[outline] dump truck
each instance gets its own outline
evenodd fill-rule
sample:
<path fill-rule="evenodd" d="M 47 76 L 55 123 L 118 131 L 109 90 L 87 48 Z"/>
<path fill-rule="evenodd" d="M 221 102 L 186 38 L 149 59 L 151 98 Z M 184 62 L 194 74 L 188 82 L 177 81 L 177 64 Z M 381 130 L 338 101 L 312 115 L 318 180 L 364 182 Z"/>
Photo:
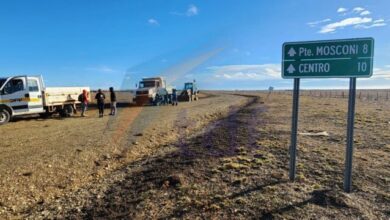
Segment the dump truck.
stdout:
<path fill-rule="evenodd" d="M 0 78 L 0 125 L 5 124 L 11 120 L 15 116 L 19 116 L 33 114 L 39 114 L 42 116 L 49 116 L 55 113 L 59 113 L 61 116 L 66 117 L 72 116 L 76 111 L 76 105 L 80 104 L 78 98 L 84 89 L 89 93 L 90 89 L 89 87 L 45 87 L 44 81 L 42 76 L 12 76 L 10 77 Z"/>
<path fill-rule="evenodd" d="M 171 101 L 173 87 L 171 86 L 167 86 L 166 83 L 165 79 L 162 77 L 152 77 L 150 78 L 144 78 L 139 82 L 138 86 L 134 100 L 135 103 L 140 106 L 143 105 L 154 105 L 169 104 Z"/>
<path fill-rule="evenodd" d="M 178 98 L 180 102 L 181 101 L 188 101 L 186 102 L 196 101 L 199 99 L 198 94 L 199 94 L 199 90 L 198 89 L 195 81 L 191 82 L 188 82 L 184 84 L 184 88 L 181 92 Z"/>

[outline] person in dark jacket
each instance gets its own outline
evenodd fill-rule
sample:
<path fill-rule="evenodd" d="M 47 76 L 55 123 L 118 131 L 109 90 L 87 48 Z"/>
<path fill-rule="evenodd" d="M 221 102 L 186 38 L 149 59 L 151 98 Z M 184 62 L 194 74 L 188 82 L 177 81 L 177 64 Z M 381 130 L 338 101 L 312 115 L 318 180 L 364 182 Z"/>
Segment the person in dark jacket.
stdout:
<path fill-rule="evenodd" d="M 97 94 L 96 94 L 95 98 L 97 101 L 97 103 L 99 111 L 99 117 L 103 117 L 104 115 L 104 110 L 105 100 L 105 96 L 101 89 L 99 89 Z"/>
<path fill-rule="evenodd" d="M 117 101 L 116 94 L 113 87 L 111 87 L 109 88 L 110 94 L 111 107 L 111 111 L 110 115 L 115 115 L 117 111 Z"/>
<path fill-rule="evenodd" d="M 175 106 L 176 105 L 177 107 L 178 103 L 177 91 L 178 90 L 174 89 L 172 91 L 172 105 Z"/>

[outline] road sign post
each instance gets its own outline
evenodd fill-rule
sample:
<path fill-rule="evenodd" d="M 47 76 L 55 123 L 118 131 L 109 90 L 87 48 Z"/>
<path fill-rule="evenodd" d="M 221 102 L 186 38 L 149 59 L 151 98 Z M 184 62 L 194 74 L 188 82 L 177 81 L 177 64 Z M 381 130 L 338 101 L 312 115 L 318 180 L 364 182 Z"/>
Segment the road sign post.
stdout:
<path fill-rule="evenodd" d="M 292 115 L 291 138 L 291 142 L 289 151 L 290 157 L 290 162 L 289 167 L 290 165 L 289 176 L 290 180 L 295 180 L 296 168 L 296 159 L 297 139 L 298 118 L 299 104 L 299 100 L 300 84 L 300 80 L 301 79 L 298 78 L 294 79 L 293 104 Z"/>
<path fill-rule="evenodd" d="M 346 149 L 344 179 L 344 191 L 349 193 L 351 191 L 352 183 L 352 172 L 353 150 L 353 146 L 354 124 L 355 109 L 356 91 L 356 78 L 350 78 L 349 95 L 348 113 L 347 132 L 347 144 Z"/>
<path fill-rule="evenodd" d="M 291 139 L 289 152 L 290 154 L 290 165 L 289 176 L 290 180 L 294 180 L 296 172 L 297 134 L 298 121 L 299 91 L 300 78 L 350 78 L 348 114 L 347 136 L 344 178 L 344 192 L 351 192 L 352 180 L 353 142 L 356 92 L 356 77 L 371 77 L 373 72 L 374 38 L 359 38 L 357 39 L 331 40 L 327 41 L 292 42 L 283 44 L 282 77 L 286 79 L 294 79 L 294 84 Z"/>

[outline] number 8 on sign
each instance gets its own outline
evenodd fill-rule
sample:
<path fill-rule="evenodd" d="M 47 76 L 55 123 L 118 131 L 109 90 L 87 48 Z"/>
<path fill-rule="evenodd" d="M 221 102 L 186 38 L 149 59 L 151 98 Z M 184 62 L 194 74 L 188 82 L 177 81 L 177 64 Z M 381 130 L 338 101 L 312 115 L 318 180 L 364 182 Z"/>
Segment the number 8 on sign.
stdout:
<path fill-rule="evenodd" d="M 368 45 L 366 44 L 364 44 L 363 49 L 363 53 L 366 54 L 368 53 Z"/>

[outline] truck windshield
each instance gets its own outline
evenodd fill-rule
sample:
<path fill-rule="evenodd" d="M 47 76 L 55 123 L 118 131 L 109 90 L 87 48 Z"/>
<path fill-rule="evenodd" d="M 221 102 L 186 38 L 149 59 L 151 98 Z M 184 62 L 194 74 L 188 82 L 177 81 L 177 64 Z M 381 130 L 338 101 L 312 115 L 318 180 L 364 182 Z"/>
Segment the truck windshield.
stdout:
<path fill-rule="evenodd" d="M 156 83 L 155 81 L 144 81 L 139 83 L 139 88 L 148 88 L 155 87 Z"/>
<path fill-rule="evenodd" d="M 6 78 L 0 78 L 0 89 L 6 81 Z"/>
<path fill-rule="evenodd" d="M 193 89 L 193 84 L 191 83 L 186 83 L 185 86 L 185 90 L 192 89 Z"/>

